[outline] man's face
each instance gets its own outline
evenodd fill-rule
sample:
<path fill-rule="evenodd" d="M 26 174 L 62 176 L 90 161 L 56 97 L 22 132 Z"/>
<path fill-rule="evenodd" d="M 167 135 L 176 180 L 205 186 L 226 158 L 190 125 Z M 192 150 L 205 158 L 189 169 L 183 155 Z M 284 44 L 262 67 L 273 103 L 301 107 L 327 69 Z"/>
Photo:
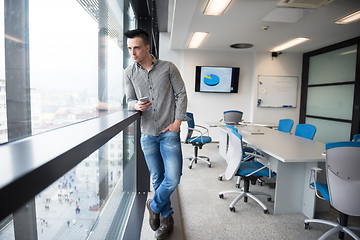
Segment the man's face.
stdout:
<path fill-rule="evenodd" d="M 141 38 L 137 37 L 133 38 L 128 38 L 127 40 L 127 44 L 129 52 L 135 63 L 139 63 L 140 64 L 148 55 L 150 46 L 144 44 Z"/>

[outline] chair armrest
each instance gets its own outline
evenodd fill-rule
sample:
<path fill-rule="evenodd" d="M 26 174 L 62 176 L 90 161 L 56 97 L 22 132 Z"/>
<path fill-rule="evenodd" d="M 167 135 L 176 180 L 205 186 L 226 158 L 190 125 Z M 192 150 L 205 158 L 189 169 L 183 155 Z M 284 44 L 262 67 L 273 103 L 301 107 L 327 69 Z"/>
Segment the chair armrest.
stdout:
<path fill-rule="evenodd" d="M 196 139 L 201 138 L 202 140 L 203 135 L 207 133 L 207 131 L 203 132 L 195 128 L 192 128 L 188 127 L 188 129 L 193 130 L 193 131 L 198 133 L 201 135 L 196 136 L 195 135 L 191 141 L 188 142 L 192 142 Z M 197 126 L 196 124 L 195 126 Z"/>
<path fill-rule="evenodd" d="M 269 170 L 269 177 L 268 177 L 270 180 L 271 176 L 271 165 L 267 158 L 261 155 L 249 152 L 245 152 L 246 155 L 251 156 L 255 156 L 253 157 L 259 158 L 267 162 L 267 164 L 263 164 L 264 166 L 253 172 L 247 175 L 248 176 L 250 176 L 255 173 L 267 167 Z"/>
<path fill-rule="evenodd" d="M 195 127 L 198 127 L 202 129 L 204 129 L 206 130 L 201 133 L 205 134 L 208 134 L 209 132 L 208 128 L 205 127 L 200 125 L 195 125 Z"/>
<path fill-rule="evenodd" d="M 255 156 L 253 157 L 259 158 L 263 160 L 267 161 L 267 157 L 266 159 L 264 156 L 254 153 L 249 152 L 245 152 L 246 155 Z"/>
<path fill-rule="evenodd" d="M 317 188 L 317 184 L 316 186 L 317 180 L 317 174 L 321 172 L 322 172 L 323 169 L 317 167 L 313 167 L 312 169 L 311 167 L 311 170 L 309 182 L 309 186 L 310 188 L 315 190 L 315 193 L 318 198 L 325 200 L 325 198 L 319 195 Z M 313 183 L 313 187 L 312 185 Z"/>

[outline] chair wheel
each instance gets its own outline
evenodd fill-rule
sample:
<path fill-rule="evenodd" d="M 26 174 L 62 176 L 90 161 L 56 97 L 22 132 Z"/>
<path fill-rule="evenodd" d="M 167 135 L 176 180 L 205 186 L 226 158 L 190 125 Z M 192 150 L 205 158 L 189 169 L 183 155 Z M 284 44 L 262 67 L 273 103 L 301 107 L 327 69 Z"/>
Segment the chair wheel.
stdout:
<path fill-rule="evenodd" d="M 222 181 L 222 176 L 219 176 L 218 179 L 220 181 Z"/>
<path fill-rule="evenodd" d="M 211 164 L 208 164 L 208 167 L 211 168 Z"/>
<path fill-rule="evenodd" d="M 236 188 L 240 188 L 240 184 L 236 184 L 235 186 Z"/>
<path fill-rule="evenodd" d="M 233 212 L 235 212 L 235 207 L 230 207 L 230 211 Z"/>
<path fill-rule="evenodd" d="M 190 169 L 193 167 L 190 165 L 187 167 Z"/>
<path fill-rule="evenodd" d="M 310 223 L 305 223 L 304 221 L 304 228 L 306 229 L 310 229 L 309 224 Z"/>
<path fill-rule="evenodd" d="M 271 197 L 270 197 L 266 200 L 271 201 Z"/>
<path fill-rule="evenodd" d="M 265 211 L 264 209 L 264 214 L 267 214 L 268 213 L 268 209 L 266 209 Z"/>
<path fill-rule="evenodd" d="M 223 194 L 219 194 L 219 198 L 222 199 L 224 198 L 224 195 Z"/>

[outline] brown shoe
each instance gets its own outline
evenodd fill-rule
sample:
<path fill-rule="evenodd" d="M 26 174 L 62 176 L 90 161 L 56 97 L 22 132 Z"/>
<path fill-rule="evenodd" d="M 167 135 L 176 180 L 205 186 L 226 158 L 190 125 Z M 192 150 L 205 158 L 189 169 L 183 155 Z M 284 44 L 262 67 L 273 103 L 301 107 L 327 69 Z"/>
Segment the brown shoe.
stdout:
<path fill-rule="evenodd" d="M 155 231 L 159 228 L 160 224 L 160 214 L 158 213 L 153 212 L 153 211 L 150 206 L 150 203 L 152 199 L 148 199 L 146 205 L 147 208 L 149 212 L 149 224 L 152 230 Z"/>
<path fill-rule="evenodd" d="M 174 220 L 171 213 L 170 215 L 169 215 L 169 216 L 163 219 L 162 220 L 160 226 L 156 231 L 155 234 L 155 238 L 158 240 L 162 240 L 166 238 L 173 229 L 174 227 Z"/>

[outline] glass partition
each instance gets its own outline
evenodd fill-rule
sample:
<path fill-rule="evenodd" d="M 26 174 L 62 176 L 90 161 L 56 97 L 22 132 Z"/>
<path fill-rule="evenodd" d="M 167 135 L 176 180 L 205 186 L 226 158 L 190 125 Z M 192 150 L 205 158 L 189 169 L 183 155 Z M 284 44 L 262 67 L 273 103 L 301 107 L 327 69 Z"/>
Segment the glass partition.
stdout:
<path fill-rule="evenodd" d="M 347 47 L 314 56 L 311 57 L 309 62 L 309 85 L 317 84 L 321 84 L 343 82 L 350 82 L 354 81 L 355 77 L 356 61 L 357 49 L 357 45 L 353 45 L 348 47 Z"/>
<path fill-rule="evenodd" d="M 319 116 L 342 119 L 351 120 L 352 116 L 354 96 L 354 84 L 349 85 L 326 86 L 318 87 L 312 87 L 308 89 L 307 115 L 312 115 Z"/>
<path fill-rule="evenodd" d="M 322 142 L 347 141 L 351 139 L 352 125 L 354 117 L 354 103 L 356 100 L 355 85 L 357 48 L 357 44 L 352 43 L 348 43 L 347 46 L 343 44 L 336 47 L 332 47 L 333 50 L 315 54 L 308 57 L 308 81 L 305 91 L 307 91 L 306 104 L 306 113 L 304 119 L 306 123 L 310 123 L 316 126 L 317 130 L 314 139 Z"/>
<path fill-rule="evenodd" d="M 351 129 L 351 123 L 333 121 L 313 118 L 309 117 L 306 118 L 306 123 L 311 124 L 312 124 L 317 127 L 317 130 L 315 135 L 314 138 L 315 141 L 324 142 L 322 143 L 341 141 L 349 141 Z"/>

